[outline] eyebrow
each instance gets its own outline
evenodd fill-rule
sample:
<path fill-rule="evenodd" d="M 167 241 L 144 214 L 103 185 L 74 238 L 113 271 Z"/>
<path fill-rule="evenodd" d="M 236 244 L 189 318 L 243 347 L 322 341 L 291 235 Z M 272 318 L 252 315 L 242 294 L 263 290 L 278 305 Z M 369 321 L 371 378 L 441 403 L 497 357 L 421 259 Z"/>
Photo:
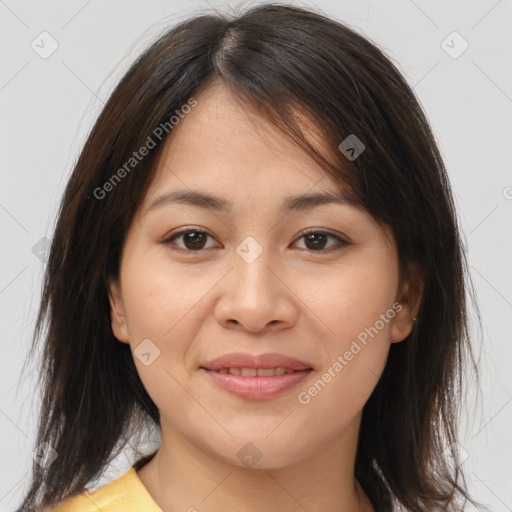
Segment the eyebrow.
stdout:
<path fill-rule="evenodd" d="M 144 214 L 159 207 L 175 203 L 186 204 L 206 209 L 222 212 L 229 212 L 233 206 L 232 202 L 226 200 L 203 192 L 187 190 L 180 190 L 163 194 L 159 196 L 145 209 Z M 281 210 L 286 212 L 293 211 L 306 211 L 318 206 L 328 204 L 356 205 L 356 202 L 347 196 L 340 192 L 324 192 L 322 193 L 306 194 L 290 196 L 285 198 L 281 206 Z"/>

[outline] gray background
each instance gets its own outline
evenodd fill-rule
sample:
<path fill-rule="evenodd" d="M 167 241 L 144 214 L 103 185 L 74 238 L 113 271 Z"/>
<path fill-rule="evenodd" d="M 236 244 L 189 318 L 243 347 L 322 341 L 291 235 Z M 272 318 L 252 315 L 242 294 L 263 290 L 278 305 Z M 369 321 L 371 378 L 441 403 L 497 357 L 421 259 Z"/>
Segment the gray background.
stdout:
<path fill-rule="evenodd" d="M 44 236 L 51 238 L 58 204 L 73 164 L 87 134 L 110 92 L 132 61 L 163 30 L 190 15 L 216 6 L 222 9 L 249 6 L 260 2 L 150 1 L 32 1 L 0 0 L 1 63 L 0 68 L 0 142 L 1 146 L 0 193 L 1 262 L 0 267 L 0 320 L 1 324 L 0 391 L 0 512 L 16 508 L 26 484 L 34 440 L 38 404 L 33 366 L 21 375 L 38 305 L 45 252 Z M 367 1 L 361 0 L 319 1 L 298 4 L 318 7 L 329 15 L 347 23 L 380 45 L 401 69 L 422 102 L 434 130 L 450 174 L 484 325 L 482 343 L 474 343 L 482 376 L 482 396 L 476 396 L 474 382 L 469 382 L 470 399 L 463 410 L 460 444 L 467 455 L 463 465 L 471 492 L 495 511 L 512 511 L 512 389 L 510 319 L 512 312 L 511 232 L 512 208 L 511 138 L 512 112 L 512 4 L 511 0 L 433 1 L 419 0 Z M 45 60 L 32 49 L 31 43 L 42 45 L 40 33 L 46 30 L 58 44 L 57 50 Z M 129 467 L 133 456 L 128 453 L 113 464 L 103 481 L 119 476 Z M 470 47 L 457 57 L 466 40 Z M 45 40 L 45 49 L 50 49 L 50 39 Z"/>

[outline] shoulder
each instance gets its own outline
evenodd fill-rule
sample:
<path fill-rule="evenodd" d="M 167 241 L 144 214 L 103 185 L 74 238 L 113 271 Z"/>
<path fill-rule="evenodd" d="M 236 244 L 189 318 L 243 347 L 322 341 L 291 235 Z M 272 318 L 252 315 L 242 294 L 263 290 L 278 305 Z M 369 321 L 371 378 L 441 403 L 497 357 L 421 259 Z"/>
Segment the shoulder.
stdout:
<path fill-rule="evenodd" d="M 138 496 L 136 491 L 139 483 L 135 470 L 132 466 L 125 474 L 107 484 L 92 492 L 86 491 L 78 495 L 70 497 L 51 508 L 47 508 L 39 512 L 96 512 L 100 510 L 103 512 L 132 512 L 149 509 L 143 508 L 146 504 L 144 500 L 145 496 Z"/>

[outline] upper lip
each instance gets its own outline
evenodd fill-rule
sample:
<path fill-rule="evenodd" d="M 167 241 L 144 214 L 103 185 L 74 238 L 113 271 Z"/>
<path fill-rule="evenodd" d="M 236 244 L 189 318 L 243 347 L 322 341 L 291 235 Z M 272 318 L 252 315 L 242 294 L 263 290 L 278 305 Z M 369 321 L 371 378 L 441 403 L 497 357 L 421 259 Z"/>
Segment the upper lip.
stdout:
<path fill-rule="evenodd" d="M 303 370 L 312 369 L 311 366 L 297 359 L 277 353 L 268 353 L 256 355 L 238 352 L 223 355 L 216 358 L 201 365 L 201 368 L 212 370 L 218 370 L 222 368 L 250 368 L 265 369 L 282 367 L 286 369 Z"/>

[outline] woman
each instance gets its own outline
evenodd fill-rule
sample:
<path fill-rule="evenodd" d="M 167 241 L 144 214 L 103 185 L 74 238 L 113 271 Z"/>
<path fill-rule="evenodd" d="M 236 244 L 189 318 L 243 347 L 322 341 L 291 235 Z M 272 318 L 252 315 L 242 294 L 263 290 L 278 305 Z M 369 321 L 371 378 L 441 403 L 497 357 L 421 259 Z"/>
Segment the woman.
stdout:
<path fill-rule="evenodd" d="M 409 85 L 381 50 L 348 27 L 306 9 L 271 4 L 257 7 L 231 20 L 217 15 L 199 15 L 171 29 L 138 58 L 112 94 L 88 138 L 67 186 L 51 250 L 37 332 L 48 322 L 42 372 L 44 392 L 32 486 L 19 510 L 226 510 L 391 511 L 458 510 L 469 498 L 459 465 L 456 438 L 457 386 L 466 349 L 469 355 L 464 257 L 447 174 L 429 125 Z M 85 490 L 123 446 L 150 421 L 161 431 L 161 448 L 136 462 L 123 476 L 93 493 Z"/>

